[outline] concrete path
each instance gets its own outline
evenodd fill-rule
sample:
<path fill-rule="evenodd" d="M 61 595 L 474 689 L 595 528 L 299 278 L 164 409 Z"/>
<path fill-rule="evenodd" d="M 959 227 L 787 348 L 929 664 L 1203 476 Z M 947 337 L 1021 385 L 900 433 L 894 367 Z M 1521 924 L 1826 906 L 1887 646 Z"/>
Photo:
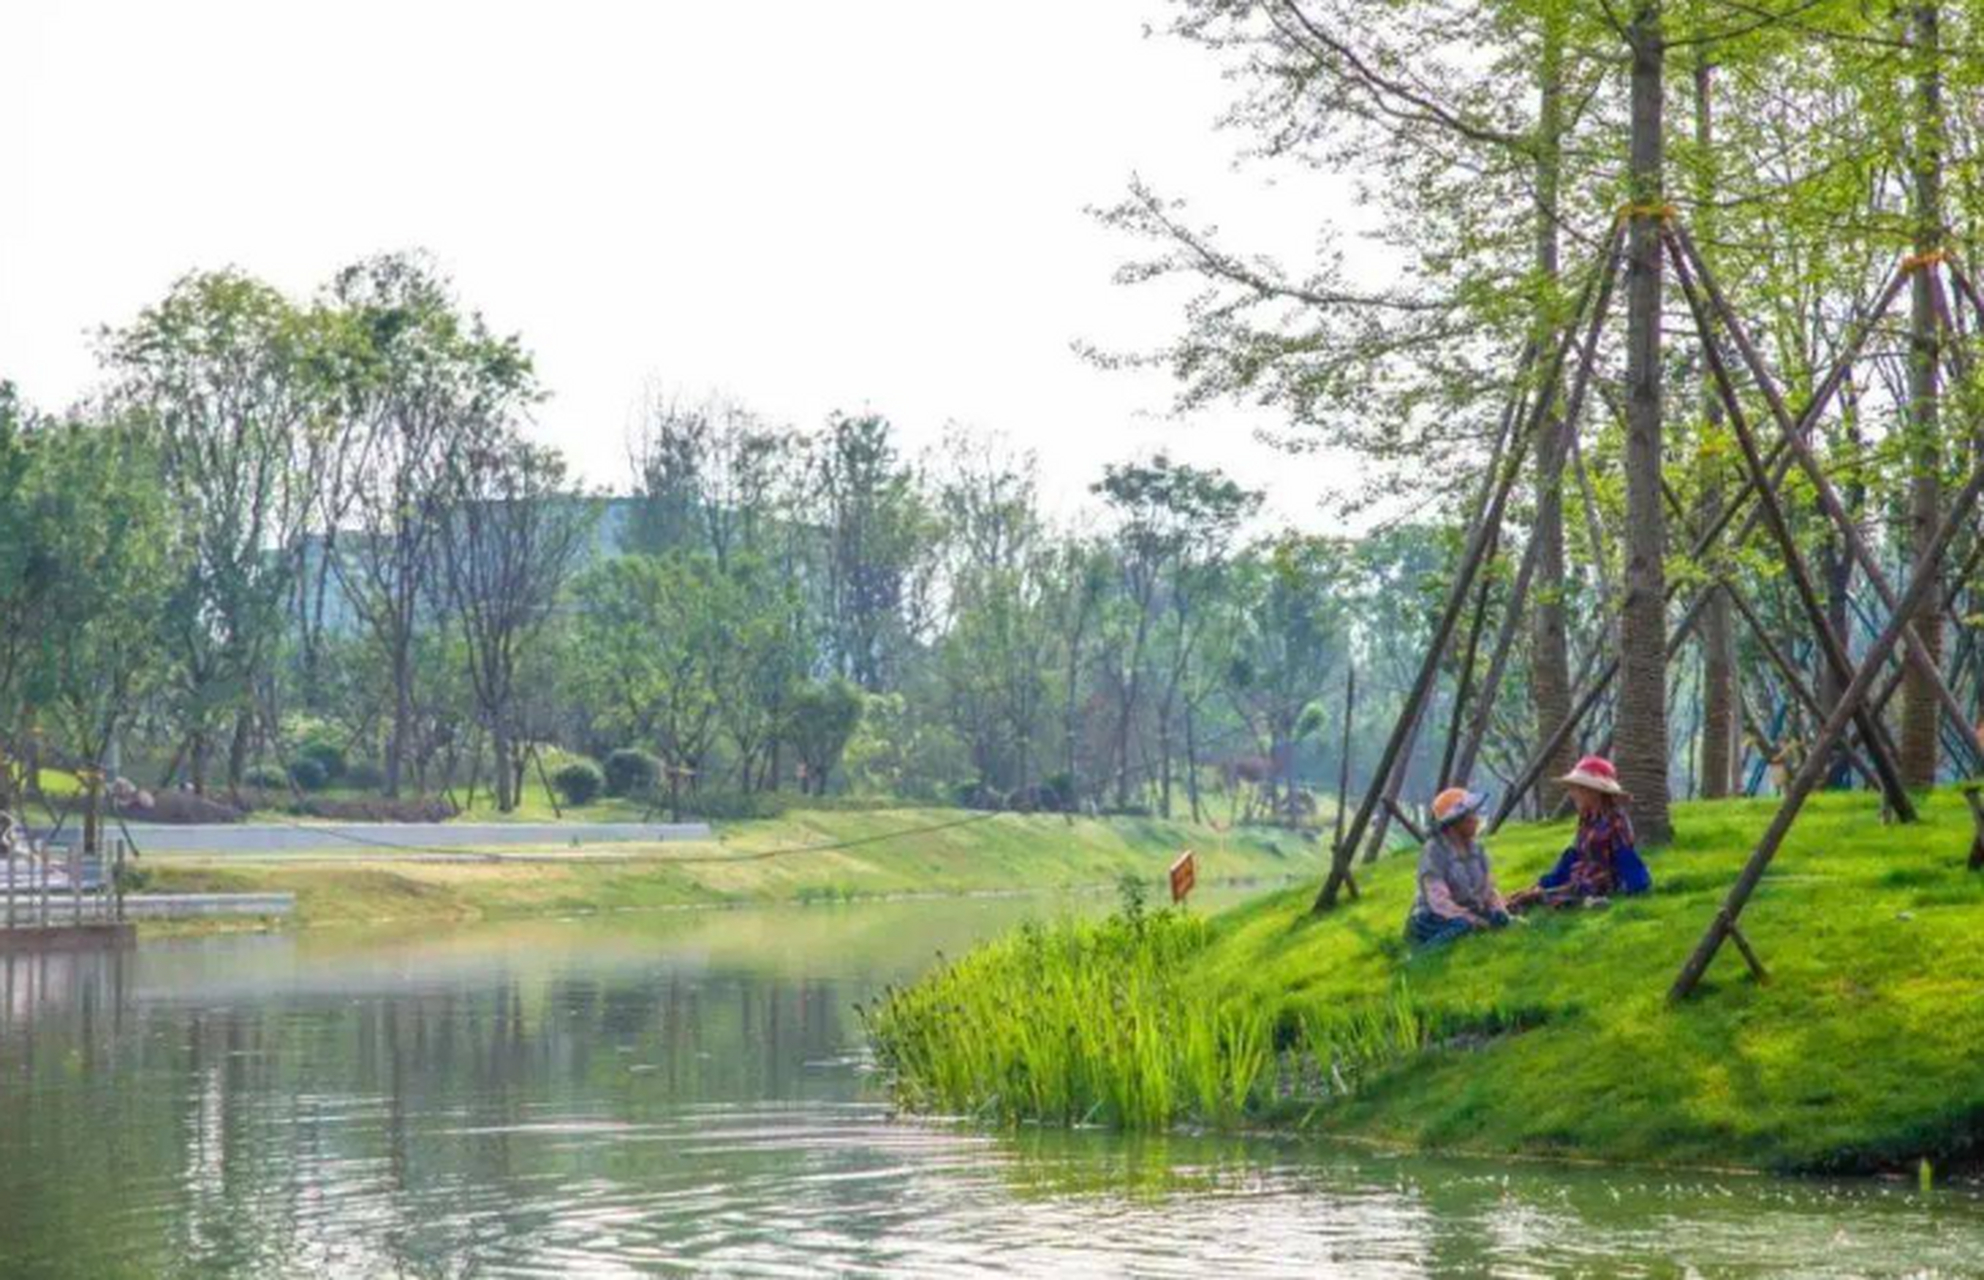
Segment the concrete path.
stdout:
<path fill-rule="evenodd" d="M 525 847 L 567 849 L 591 845 L 709 840 L 714 836 L 707 823 L 449 823 L 357 823 L 129 824 L 130 834 L 142 855 L 190 853 L 251 856 L 263 854 L 342 852 L 357 856 L 381 857 L 442 851 Z M 123 832 L 114 822 L 107 827 L 106 836 L 116 838 Z"/>
<path fill-rule="evenodd" d="M 288 916 L 294 912 L 295 898 L 293 893 L 203 893 L 199 894 L 128 894 L 124 900 L 125 916 L 131 919 L 183 919 L 234 916 Z"/>

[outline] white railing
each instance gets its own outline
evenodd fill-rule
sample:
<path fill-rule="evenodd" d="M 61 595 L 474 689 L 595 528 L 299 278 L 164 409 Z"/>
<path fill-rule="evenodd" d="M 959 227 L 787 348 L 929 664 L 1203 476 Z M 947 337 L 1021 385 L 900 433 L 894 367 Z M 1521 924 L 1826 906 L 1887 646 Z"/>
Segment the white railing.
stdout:
<path fill-rule="evenodd" d="M 0 810 L 0 903 L 0 929 L 43 928 L 121 921 L 124 916 L 120 874 L 126 855 L 124 840 L 115 841 L 111 854 L 86 855 L 73 845 L 59 845 L 28 837 L 10 813 Z"/>

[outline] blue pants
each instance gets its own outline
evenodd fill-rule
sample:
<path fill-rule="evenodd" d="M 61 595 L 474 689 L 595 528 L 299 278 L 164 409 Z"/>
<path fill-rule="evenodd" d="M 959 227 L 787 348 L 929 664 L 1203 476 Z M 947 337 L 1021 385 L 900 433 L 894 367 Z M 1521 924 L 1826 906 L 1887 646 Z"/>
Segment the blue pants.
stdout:
<path fill-rule="evenodd" d="M 1415 911 L 1408 916 L 1405 931 L 1408 939 L 1416 948 L 1432 949 L 1444 946 L 1474 930 L 1474 926 L 1466 919 L 1441 917 L 1427 911 Z"/>

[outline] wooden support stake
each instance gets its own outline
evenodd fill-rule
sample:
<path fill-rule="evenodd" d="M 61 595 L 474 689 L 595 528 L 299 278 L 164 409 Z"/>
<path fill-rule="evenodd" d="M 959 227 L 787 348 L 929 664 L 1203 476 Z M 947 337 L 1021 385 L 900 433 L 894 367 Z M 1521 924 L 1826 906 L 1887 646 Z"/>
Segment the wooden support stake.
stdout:
<path fill-rule="evenodd" d="M 1984 465 L 1974 466 L 1966 483 L 1946 511 L 1915 565 L 1894 617 L 1872 643 L 1858 669 L 1812 745 L 1806 761 L 1793 778 L 1781 806 L 1698 943 L 1678 973 L 1668 996 L 1678 1002 L 1692 993 L 1741 916 L 1743 910 L 1800 813 L 1804 803 L 1829 770 L 1831 751 L 1866 701 L 1881 668 L 1898 645 L 1909 621 L 1937 588 L 1937 567 L 1942 564 L 1958 531 L 1968 526 L 1984 489 Z"/>
<path fill-rule="evenodd" d="M 1478 706 L 1465 747 L 1454 769 L 1444 779 L 1452 785 L 1467 786 L 1489 731 L 1495 691 L 1499 689 L 1516 638 L 1541 549 L 1541 539 L 1532 537 L 1520 566 L 1491 659 L 1484 687 L 1487 693 Z M 1602 597 L 1609 607 L 1609 586 L 1605 581 L 1595 504 L 1578 445 L 1578 426 L 1594 360 L 1596 328 L 1588 337 L 1578 379 L 1559 426 L 1562 451 L 1573 464 L 1584 491 L 1587 518 L 1599 567 Z"/>
<path fill-rule="evenodd" d="M 1757 498 L 1766 526 L 1778 544 L 1799 600 L 1829 668 L 1841 687 L 1851 683 L 1855 672 L 1843 640 L 1833 628 L 1802 551 L 1784 513 L 1765 463 L 1716 341 L 1707 300 L 1698 287 L 1678 235 L 1670 233 L 1664 236 L 1678 287 L 1686 298 L 1700 337 L 1703 356 L 1744 459 L 1758 485 Z M 1888 804 L 1903 822 L 1914 822 L 1918 815 L 1883 736 L 1882 726 L 1862 707 L 1855 714 Z M 1782 438 L 1794 457 L 1817 468 L 1803 442 L 1788 428 Z M 1851 522 L 1841 510 L 1850 546 L 1860 546 Z"/>
<path fill-rule="evenodd" d="M 1798 668 L 1783 652 L 1743 596 L 1726 580 L 1718 586 L 1736 608 L 1795 701 L 1808 713 L 1814 724 L 1823 722 L 1825 711 Z M 1865 779 L 1878 788 L 1878 775 L 1857 753 L 1849 751 L 1846 758 Z"/>
<path fill-rule="evenodd" d="M 1964 786 L 1962 791 L 1973 820 L 1973 840 L 1967 861 L 1967 869 L 1971 871 L 1984 871 L 1984 798 L 1977 783 Z"/>
<path fill-rule="evenodd" d="M 1428 838 L 1405 811 L 1394 799 L 1387 797 L 1384 802 L 1394 820 L 1398 822 L 1416 842 L 1423 845 Z"/>
<path fill-rule="evenodd" d="M 1599 588 L 1600 606 L 1609 616 L 1614 596 L 1605 554 L 1605 547 L 1594 487 L 1590 477 L 1576 430 L 1570 432 L 1570 459 L 1579 485 L 1588 539 L 1592 545 L 1592 561 Z"/>
<path fill-rule="evenodd" d="M 1967 861 L 1967 867 L 1971 872 L 1984 871 L 1984 795 L 1980 795 L 1981 788 L 1975 784 L 1965 786 L 1962 790 L 1973 820 L 1973 840 Z"/>
<path fill-rule="evenodd" d="M 1747 938 L 1733 921 L 1729 925 L 1729 935 L 1757 982 L 1761 984 L 1768 983 L 1769 975 Z"/>
<path fill-rule="evenodd" d="M 1480 567 L 1491 531 L 1498 528 L 1520 469 L 1520 463 L 1536 423 L 1546 417 L 1577 331 L 1573 324 L 1558 344 L 1531 417 L 1515 434 L 1500 475 L 1490 475 L 1484 506 L 1418 673 L 1365 796 L 1342 842 L 1334 850 L 1330 870 L 1312 906 L 1312 912 L 1333 908 L 1339 891 L 1351 880 L 1350 865 L 1387 787 L 1391 785 L 1406 739 L 1415 732 L 1438 675 L 1440 664 Z M 1618 272 L 1621 229 L 1614 228 L 1598 269 L 1587 280 L 1578 312 L 1582 314 L 1584 300 L 1596 290 L 1599 304 L 1591 309 L 1601 317 Z"/>
<path fill-rule="evenodd" d="M 1342 728 L 1340 746 L 1339 781 L 1335 819 L 1335 844 L 1342 844 L 1344 834 L 1351 761 L 1352 730 L 1356 703 L 1356 670 L 1354 657 L 1347 664 Z"/>
<path fill-rule="evenodd" d="M 1795 430 L 1791 414 L 1741 324 L 1684 229 L 1674 228 L 1669 233 L 1668 246 L 1685 290 L 1691 286 L 1685 274 L 1691 263 L 1700 276 L 1701 288 L 1737 352 L 1742 357 L 1779 426 L 1792 457 L 1812 483 L 1822 511 L 1833 524 L 1849 554 L 1890 612 L 1898 598 L 1885 572 L 1868 546 L 1806 440 Z M 1903 637 L 1904 653 L 1935 694 L 1946 714 L 1972 744 L 1970 755 L 1973 763 L 1980 761 L 1969 716 L 1946 682 L 1936 660 L 1910 624 Z M 1697 321 L 1710 364 L 1726 394 L 1732 396 L 1726 369 L 1718 371 L 1720 357 L 1709 331 L 1707 318 L 1697 310 Z M 1944 307 L 1944 323 L 1950 323 Z"/>
<path fill-rule="evenodd" d="M 1474 675 L 1479 655 L 1480 640 L 1485 629 L 1494 576 L 1489 569 L 1500 547 L 1500 529 L 1491 538 L 1483 570 L 1479 575 L 1480 583 L 1463 653 L 1438 776 L 1443 786 L 1452 779 L 1456 756 L 1460 748 L 1461 728 L 1474 687 Z M 1494 696 L 1493 684 L 1483 688 L 1482 705 L 1491 704 Z"/>
<path fill-rule="evenodd" d="M 1442 780 L 1450 785 L 1466 786 L 1477 762 L 1489 728 L 1496 694 L 1500 687 L 1525 609 L 1528 593 L 1543 544 L 1540 538 L 1532 536 L 1520 563 L 1491 652 L 1488 668 L 1482 684 L 1482 696 L 1476 700 L 1461 749 L 1442 771 Z"/>

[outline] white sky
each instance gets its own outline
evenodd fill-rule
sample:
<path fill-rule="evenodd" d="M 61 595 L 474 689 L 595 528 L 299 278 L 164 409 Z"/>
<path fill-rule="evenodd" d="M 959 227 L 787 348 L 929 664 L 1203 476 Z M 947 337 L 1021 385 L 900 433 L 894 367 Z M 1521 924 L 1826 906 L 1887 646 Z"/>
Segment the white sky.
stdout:
<path fill-rule="evenodd" d="M 10 167 L 0 208 L 0 373 L 50 408 L 73 400 L 94 378 L 89 332 L 128 319 L 187 269 L 234 264 L 304 297 L 347 260 L 390 248 L 428 249 L 496 328 L 522 334 L 552 395 L 538 423 L 597 483 L 620 483 L 628 414 L 648 379 L 690 396 L 722 390 L 783 421 L 812 426 L 836 408 L 887 413 L 913 449 L 935 444 L 949 420 L 997 431 L 1040 454 L 1052 499 L 1066 508 L 1109 461 L 1163 447 L 1269 488 L 1274 515 L 1323 528 L 1313 501 L 1342 462 L 1284 457 L 1251 438 L 1260 418 L 1235 407 L 1174 423 L 1165 378 L 1096 371 L 1069 350 L 1078 337 L 1112 348 L 1144 346 L 1176 330 L 1177 297 L 1112 285 L 1110 271 L 1138 247 L 1092 223 L 1083 207 L 1114 202 L 1135 170 L 1250 246 L 1301 253 L 1322 223 L 1347 215 L 1348 191 L 1320 178 L 1230 167 L 1241 140 L 1213 129 L 1227 89 L 1204 51 L 1143 32 L 1168 17 L 1163 0 L 890 0 L 604 3 L 144 0 L 7 0 L 0 8 L 0 132 Z"/>

